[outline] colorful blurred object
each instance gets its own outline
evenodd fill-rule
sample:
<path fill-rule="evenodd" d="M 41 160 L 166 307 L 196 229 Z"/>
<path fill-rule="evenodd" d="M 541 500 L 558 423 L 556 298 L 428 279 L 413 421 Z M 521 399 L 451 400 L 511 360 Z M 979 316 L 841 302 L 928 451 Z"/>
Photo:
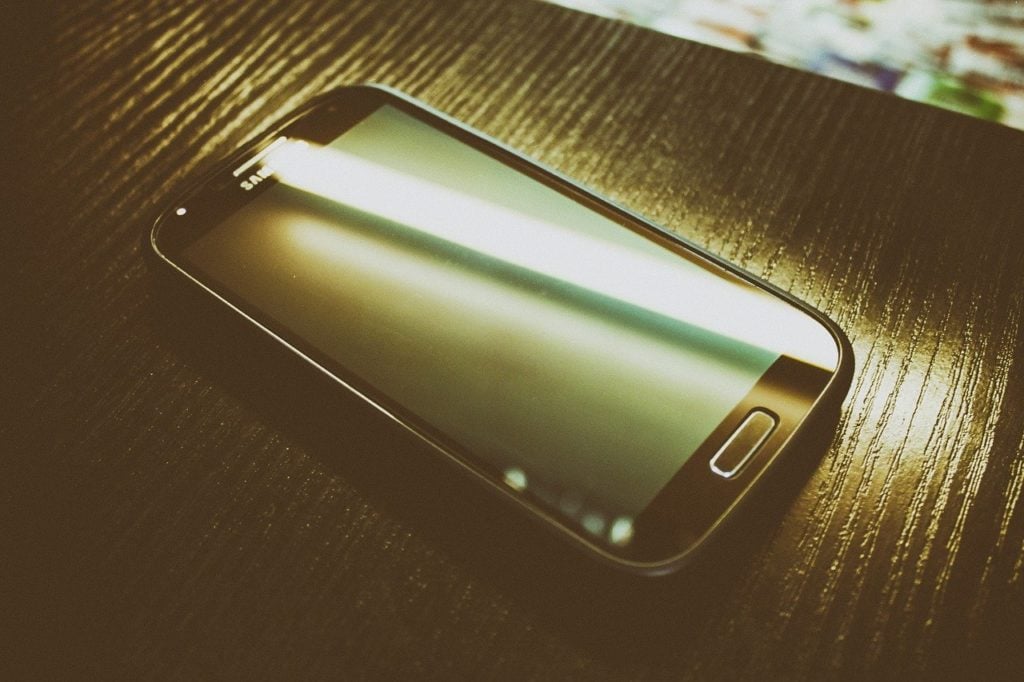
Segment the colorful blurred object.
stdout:
<path fill-rule="evenodd" d="M 1015 0 L 547 0 L 584 11 L 619 18 L 666 33 L 740 52 L 755 53 L 780 63 L 1018 128 L 1024 130 L 1024 2 Z"/>

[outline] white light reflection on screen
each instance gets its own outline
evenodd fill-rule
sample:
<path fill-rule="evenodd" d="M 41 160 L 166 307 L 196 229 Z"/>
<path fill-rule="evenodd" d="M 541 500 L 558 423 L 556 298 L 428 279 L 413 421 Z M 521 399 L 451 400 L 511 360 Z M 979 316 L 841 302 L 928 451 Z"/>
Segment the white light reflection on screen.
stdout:
<path fill-rule="evenodd" d="M 523 491 L 527 486 L 527 478 L 525 472 L 515 466 L 506 470 L 503 475 L 503 480 L 506 485 L 516 491 Z"/>
<path fill-rule="evenodd" d="M 633 537 L 634 533 L 633 521 L 627 517 L 618 517 L 612 524 L 609 534 L 609 538 L 612 543 L 621 546 L 625 546 L 629 544 Z"/>
<path fill-rule="evenodd" d="M 799 359 L 831 371 L 837 365 L 838 349 L 825 330 L 803 312 L 751 288 L 736 285 L 723 278 L 710 277 L 697 266 L 684 267 L 677 257 L 659 258 L 655 255 L 598 239 L 462 192 L 334 148 L 312 146 L 302 141 L 288 140 L 272 149 L 265 159 L 279 180 L 289 185 L 507 262 L 709 331 Z"/>

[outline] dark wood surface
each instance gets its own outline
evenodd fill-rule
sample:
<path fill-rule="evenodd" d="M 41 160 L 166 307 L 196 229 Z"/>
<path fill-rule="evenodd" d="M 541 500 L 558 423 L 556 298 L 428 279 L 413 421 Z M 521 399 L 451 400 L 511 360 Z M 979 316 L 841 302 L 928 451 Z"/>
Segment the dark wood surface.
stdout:
<path fill-rule="evenodd" d="M 142 2 L 118 0 L 29 9 L 5 22 L 13 79 L 5 98 L 3 274 L 2 562 L 3 679 L 885 679 L 1022 679 L 1024 638 L 1024 334 L 1024 134 L 659 34 L 535 2 Z M 332 86 L 363 81 L 395 85 L 595 188 L 825 310 L 848 332 L 856 352 L 855 380 L 836 433 L 812 448 L 702 561 L 674 577 L 642 582 L 593 568 L 439 463 L 367 409 L 331 395 L 257 339 L 213 323 L 166 291 L 144 256 L 143 235 L 174 187 L 296 104 Z"/>

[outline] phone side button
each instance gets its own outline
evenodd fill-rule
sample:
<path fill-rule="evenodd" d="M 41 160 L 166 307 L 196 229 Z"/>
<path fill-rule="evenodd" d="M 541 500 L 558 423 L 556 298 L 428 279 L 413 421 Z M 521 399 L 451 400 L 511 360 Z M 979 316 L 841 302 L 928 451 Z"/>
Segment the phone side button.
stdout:
<path fill-rule="evenodd" d="M 765 411 L 756 409 L 751 411 L 718 451 L 710 460 L 710 468 L 716 474 L 725 478 L 731 478 L 737 475 L 751 459 L 772 433 L 777 425 L 776 417 Z"/>

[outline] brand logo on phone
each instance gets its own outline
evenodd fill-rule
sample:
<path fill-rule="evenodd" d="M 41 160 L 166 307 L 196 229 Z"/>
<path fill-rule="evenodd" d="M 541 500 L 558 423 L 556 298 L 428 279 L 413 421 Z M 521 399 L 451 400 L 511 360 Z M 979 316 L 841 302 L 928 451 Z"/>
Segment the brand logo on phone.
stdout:
<path fill-rule="evenodd" d="M 239 183 L 243 190 L 250 191 L 273 173 L 273 169 L 268 166 L 264 166 L 251 174 Z"/>

